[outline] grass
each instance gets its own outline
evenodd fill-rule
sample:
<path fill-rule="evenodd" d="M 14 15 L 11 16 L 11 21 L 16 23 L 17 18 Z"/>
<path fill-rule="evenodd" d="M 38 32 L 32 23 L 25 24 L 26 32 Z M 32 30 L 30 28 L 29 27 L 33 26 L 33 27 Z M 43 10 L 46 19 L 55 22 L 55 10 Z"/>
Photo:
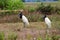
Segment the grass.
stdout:
<path fill-rule="evenodd" d="M 37 40 L 41 40 L 43 39 L 39 36 L 38 38 L 37 36 Z"/>
<path fill-rule="evenodd" d="M 52 40 L 59 40 L 59 36 L 54 36 L 53 35 Z"/>
<path fill-rule="evenodd" d="M 0 40 L 5 40 L 5 37 L 4 32 L 0 32 Z"/>
<path fill-rule="evenodd" d="M 27 34 L 26 37 L 28 40 L 31 40 L 32 39 L 32 35 L 31 34 Z"/>
<path fill-rule="evenodd" d="M 16 33 L 11 32 L 11 33 L 8 34 L 8 40 L 16 40 L 17 38 L 17 37 Z"/>
<path fill-rule="evenodd" d="M 59 22 L 55 22 L 59 24 L 55 24 L 55 25 L 53 25 L 53 27 L 52 27 L 52 31 L 54 30 L 54 27 L 56 31 L 54 31 L 54 33 L 52 32 L 51 36 L 52 38 L 51 38 L 47 36 L 46 35 L 44 31 L 45 31 L 46 26 L 44 22 L 30 22 L 30 24 L 31 26 L 29 28 L 23 28 L 23 24 L 22 23 L 2 23 L 0 24 L 0 30 L 1 30 L 9 35 L 7 35 L 8 36 L 7 38 L 8 38 L 8 40 L 12 40 L 13 39 L 13 40 L 16 40 L 17 39 L 17 40 L 20 40 L 21 39 L 21 40 L 25 40 L 26 39 L 26 40 L 33 40 L 33 39 L 35 37 L 37 40 L 43 40 L 43 39 L 50 40 L 53 39 L 54 36 L 54 39 L 59 39 L 60 38 L 60 34 L 59 34 L 60 32 L 59 32 L 60 30 L 57 28 L 56 27 L 60 24 Z M 21 29 L 22 26 L 22 30 L 21 31 L 17 31 L 17 29 Z M 55 35 L 53 35 L 55 33 Z M 54 22 L 53 23 L 54 24 Z M 56 27 L 55 26 L 56 26 Z M 58 30 L 59 30 L 59 31 Z M 1 35 L 1 34 L 0 34 Z M 5 35 L 6 36 L 6 35 Z M 2 37 L 2 36 L 1 36 Z M 44 37 L 45 36 L 45 37 Z M 4 37 L 3 37 L 4 38 Z"/>

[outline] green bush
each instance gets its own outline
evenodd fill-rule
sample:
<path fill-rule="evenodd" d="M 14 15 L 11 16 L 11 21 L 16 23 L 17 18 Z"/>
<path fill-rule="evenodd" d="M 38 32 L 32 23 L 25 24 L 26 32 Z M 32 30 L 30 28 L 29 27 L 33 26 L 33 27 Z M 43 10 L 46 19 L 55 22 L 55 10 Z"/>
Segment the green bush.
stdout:
<path fill-rule="evenodd" d="M 46 40 L 52 40 L 51 36 L 50 38 L 49 36 L 50 35 L 46 35 Z"/>
<path fill-rule="evenodd" d="M 52 40 L 59 40 L 60 36 L 54 35 L 52 36 Z"/>
<path fill-rule="evenodd" d="M 24 7 L 24 5 L 22 1 L 20 0 L 9 0 L 7 1 L 7 5 L 6 9 L 13 10 L 19 9 L 23 9 Z"/>
<path fill-rule="evenodd" d="M 8 11 L 10 12 L 0 12 L 0 16 L 5 16 L 8 15 L 6 16 L 11 15 L 16 15 L 17 14 L 18 16 L 18 12 Z"/>
<path fill-rule="evenodd" d="M 34 12 L 36 9 L 33 7 L 31 7 L 27 10 L 29 10 L 29 12 Z"/>
<path fill-rule="evenodd" d="M 56 7 L 56 13 L 59 14 L 60 14 L 60 8 L 56 6 L 55 9 Z"/>
<path fill-rule="evenodd" d="M 42 40 L 42 38 L 40 36 L 36 39 L 38 40 Z"/>
<path fill-rule="evenodd" d="M 22 1 L 23 0 L 0 0 L 0 9 L 4 9 L 8 10 L 6 9 L 11 10 L 22 9 L 24 9 L 24 5 Z"/>
<path fill-rule="evenodd" d="M 4 33 L 2 32 L 0 32 L 0 40 L 4 40 Z"/>
<path fill-rule="evenodd" d="M 8 0 L 0 0 L 0 9 L 4 9 L 6 6 L 6 1 Z"/>
<path fill-rule="evenodd" d="M 37 8 L 37 11 L 39 11 L 45 14 L 51 14 L 51 13 L 53 9 L 53 7 L 49 4 L 50 5 L 45 5 L 42 3 L 38 5 L 40 6 Z"/>
<path fill-rule="evenodd" d="M 42 9 L 46 6 L 42 3 L 38 5 L 37 11 L 44 10 Z"/>
<path fill-rule="evenodd" d="M 53 6 L 50 4 L 47 5 L 43 3 L 42 3 L 38 5 L 37 11 L 38 11 L 44 14 L 57 14 L 55 13 L 60 14 L 60 8 L 57 6 Z"/>

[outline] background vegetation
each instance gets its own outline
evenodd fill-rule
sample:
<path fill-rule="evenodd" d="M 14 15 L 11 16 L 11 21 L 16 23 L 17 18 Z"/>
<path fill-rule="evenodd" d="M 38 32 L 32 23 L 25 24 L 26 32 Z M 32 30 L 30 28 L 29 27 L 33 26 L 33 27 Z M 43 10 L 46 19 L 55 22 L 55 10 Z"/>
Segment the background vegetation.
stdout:
<path fill-rule="evenodd" d="M 33 4 L 29 4 L 27 3 L 27 4 L 25 4 L 20 0 L 20 3 L 19 0 L 17 1 L 15 0 L 13 1 L 13 0 L 10 0 L 10 1 L 8 0 L 8 2 L 6 4 L 5 1 L 3 1 L 1 0 L 2 2 L 0 2 L 1 4 L 5 3 L 4 5 L 7 4 L 7 6 L 4 6 L 2 4 L 3 8 L 0 6 L 0 8 L 3 10 L 6 9 L 8 10 L 9 9 L 10 11 L 7 11 L 6 12 L 4 11 L 2 12 L 0 11 L 0 23 L 4 23 L 4 22 L 14 22 L 15 23 L 15 22 L 21 22 L 21 20 L 19 19 L 19 16 L 18 16 L 19 12 L 18 11 L 12 11 L 12 10 L 20 10 L 20 9 L 24 9 L 23 14 L 28 18 L 29 21 L 31 22 L 39 22 L 39 21 L 43 21 L 42 17 L 43 15 L 42 14 L 52 15 L 50 16 L 49 17 L 52 21 L 59 21 L 60 20 L 60 16 L 59 15 L 60 15 L 60 5 L 59 4 L 60 2 L 50 2 L 50 3 L 46 3 L 46 2 L 41 3 L 41 2 L 39 3 L 39 2 L 35 4 L 34 2 Z M 34 7 L 33 5 L 35 5 Z M 57 20 L 58 18 L 59 20 Z M 28 6 L 27 5 L 28 4 Z M 13 3 L 12 3 L 13 2 Z M 58 16 L 57 15 L 58 15 Z M 55 17 L 54 17 L 55 16 Z"/>
<path fill-rule="evenodd" d="M 23 9 L 24 8 L 24 4 L 23 4 L 22 0 L 1 0 L 0 3 L 0 9 L 5 10 L 14 10 Z"/>
<path fill-rule="evenodd" d="M 50 2 L 48 3 L 48 2 L 43 2 L 43 3 L 39 2 L 38 3 L 33 3 L 33 4 L 32 3 L 23 3 L 22 0 L 0 0 L 0 23 L 2 23 L 2 24 L 0 24 L 0 31 L 1 31 L 1 30 L 5 32 L 0 32 L 0 40 L 17 40 L 17 38 L 20 40 L 19 38 L 21 38 L 22 40 L 24 39 L 25 40 L 25 37 L 27 40 L 30 40 L 33 39 L 35 37 L 36 40 L 43 40 L 45 38 L 46 40 L 60 40 L 60 36 L 58 36 L 59 35 L 58 33 L 60 33 L 60 31 L 54 31 L 54 32 L 52 32 L 53 30 L 51 31 L 52 33 L 51 37 L 49 37 L 45 34 L 45 37 L 43 38 L 40 37 L 41 36 L 41 34 L 44 34 L 44 33 L 42 33 L 43 32 L 43 29 L 42 32 L 39 31 L 41 29 L 41 27 L 45 28 L 45 23 L 43 21 L 42 17 L 43 17 L 44 14 L 47 14 L 49 18 L 51 19 L 52 22 L 52 25 L 53 27 L 52 27 L 54 29 L 56 28 L 56 30 L 58 29 L 58 30 L 60 30 L 60 2 Z M 21 22 L 21 20 L 18 15 L 19 14 L 19 11 L 12 11 L 12 10 L 21 10 L 21 9 L 24 9 L 23 13 L 28 18 L 29 22 L 40 22 L 40 23 L 35 23 L 35 24 L 34 23 L 30 23 L 32 25 L 30 28 L 21 28 L 22 27 L 22 24 L 16 22 Z M 22 31 L 21 30 L 18 32 L 17 30 L 19 30 L 18 28 L 22 29 Z M 36 28 L 38 33 L 35 35 L 35 33 L 34 32 L 36 32 Z M 10 11 L 2 11 L 2 10 L 10 10 Z M 14 31 L 10 33 L 10 31 Z M 8 35 L 6 35 L 6 32 Z M 30 32 L 32 33 L 30 34 Z M 55 32 L 57 33 L 55 34 Z M 34 36 L 33 33 L 34 33 Z M 6 36 L 6 39 L 5 36 Z M 33 29 L 33 31 L 32 30 Z M 29 32 L 29 34 L 28 33 Z M 16 34 L 16 33 L 18 33 Z M 19 34 L 17 35 L 17 34 Z M 38 35 L 40 35 L 38 36 Z M 1 12 L 2 11 L 2 12 Z M 37 24 L 37 25 L 36 24 Z M 38 24 L 39 24 L 39 25 Z M 2 30 L 3 29 L 3 30 Z M 32 31 L 32 32 L 31 32 Z M 25 34 L 24 34 L 25 33 Z M 40 34 L 41 33 L 41 34 Z M 58 35 L 57 34 L 58 34 Z M 37 35 L 37 36 L 36 35 Z M 43 35 L 44 36 L 44 35 Z M 21 37 L 20 37 L 21 36 Z"/>

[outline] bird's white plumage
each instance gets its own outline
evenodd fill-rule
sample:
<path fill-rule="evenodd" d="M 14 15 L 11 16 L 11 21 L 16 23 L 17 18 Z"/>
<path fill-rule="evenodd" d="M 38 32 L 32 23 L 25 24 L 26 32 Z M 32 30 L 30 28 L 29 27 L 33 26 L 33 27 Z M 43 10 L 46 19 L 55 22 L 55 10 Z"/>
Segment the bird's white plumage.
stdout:
<path fill-rule="evenodd" d="M 50 27 L 51 29 L 51 22 L 47 16 L 45 19 L 45 22 L 49 29 Z"/>
<path fill-rule="evenodd" d="M 22 16 L 22 20 L 25 25 L 29 25 L 28 19 L 23 15 Z"/>

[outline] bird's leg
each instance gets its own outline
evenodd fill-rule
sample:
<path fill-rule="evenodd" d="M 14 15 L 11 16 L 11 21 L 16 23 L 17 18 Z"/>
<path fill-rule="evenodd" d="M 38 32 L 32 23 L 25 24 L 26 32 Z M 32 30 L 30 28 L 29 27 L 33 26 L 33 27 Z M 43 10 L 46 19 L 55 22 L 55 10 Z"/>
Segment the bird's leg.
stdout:
<path fill-rule="evenodd" d="M 47 37 L 50 37 L 51 38 L 50 34 L 51 36 L 50 29 L 47 25 L 46 32 Z"/>
<path fill-rule="evenodd" d="M 46 35 L 50 36 L 49 35 L 49 29 L 47 25 L 46 30 Z"/>
<path fill-rule="evenodd" d="M 49 29 L 47 25 L 47 30 L 46 28 L 47 34 L 49 34 Z"/>
<path fill-rule="evenodd" d="M 24 29 L 25 27 L 25 22 L 24 24 Z"/>

